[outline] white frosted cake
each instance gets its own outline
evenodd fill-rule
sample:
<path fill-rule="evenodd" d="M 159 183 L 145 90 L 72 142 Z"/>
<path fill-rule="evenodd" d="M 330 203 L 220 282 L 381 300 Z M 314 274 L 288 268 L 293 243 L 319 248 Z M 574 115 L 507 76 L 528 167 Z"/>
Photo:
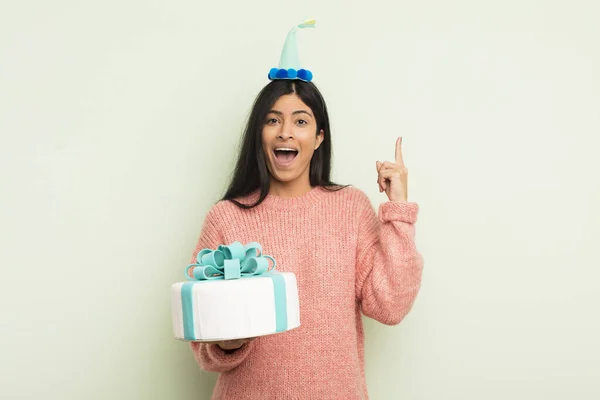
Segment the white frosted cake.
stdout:
<path fill-rule="evenodd" d="M 295 274 L 287 272 L 275 272 L 273 267 L 270 271 L 264 257 L 268 257 L 275 263 L 272 257 L 262 255 L 260 245 L 254 243 L 243 247 L 247 255 L 233 254 L 227 251 L 229 247 L 242 244 L 236 243 L 229 246 L 221 246 L 215 251 L 206 249 L 198 255 L 198 264 L 191 264 L 186 270 L 189 281 L 172 284 L 171 292 L 172 322 L 175 339 L 190 341 L 214 341 L 249 338 L 284 332 L 300 326 L 300 314 L 297 282 Z M 194 266 L 192 274 L 187 272 Z M 190 279 L 188 275 L 194 275 L 195 279 Z M 266 269 L 258 264 L 267 265 Z M 260 253 L 256 257 L 256 249 Z"/>

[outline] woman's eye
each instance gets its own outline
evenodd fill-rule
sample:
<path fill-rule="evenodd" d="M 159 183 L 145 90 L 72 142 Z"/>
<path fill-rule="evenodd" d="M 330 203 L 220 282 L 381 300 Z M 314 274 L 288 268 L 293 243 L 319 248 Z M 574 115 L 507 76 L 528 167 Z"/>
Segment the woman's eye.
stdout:
<path fill-rule="evenodd" d="M 279 121 L 277 119 L 273 118 L 267 120 L 267 124 L 275 124 Z"/>
<path fill-rule="evenodd" d="M 298 123 L 301 125 L 307 124 L 308 123 L 304 120 L 298 120 Z"/>

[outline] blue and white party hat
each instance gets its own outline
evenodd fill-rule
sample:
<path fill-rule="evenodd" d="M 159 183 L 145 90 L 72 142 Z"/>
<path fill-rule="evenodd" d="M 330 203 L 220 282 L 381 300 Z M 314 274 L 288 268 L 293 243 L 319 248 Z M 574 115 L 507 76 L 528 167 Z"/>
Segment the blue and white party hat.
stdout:
<path fill-rule="evenodd" d="M 269 80 L 286 79 L 297 79 L 309 82 L 312 80 L 313 76 L 312 71 L 302 68 L 299 58 L 296 41 L 296 33 L 298 29 L 315 27 L 316 21 L 312 18 L 308 18 L 292 28 L 287 35 L 281 55 L 278 68 L 272 68 L 269 73 Z"/>

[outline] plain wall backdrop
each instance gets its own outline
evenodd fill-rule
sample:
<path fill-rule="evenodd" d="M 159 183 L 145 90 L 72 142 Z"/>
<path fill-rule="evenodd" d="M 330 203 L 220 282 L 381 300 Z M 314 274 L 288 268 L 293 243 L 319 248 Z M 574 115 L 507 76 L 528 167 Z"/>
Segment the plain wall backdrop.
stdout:
<path fill-rule="evenodd" d="M 176 341 L 171 333 L 170 284 L 182 280 L 207 210 L 222 194 L 233 167 L 240 135 L 252 102 L 278 60 L 287 31 L 308 16 L 317 18 L 317 29 L 298 32 L 301 60 L 312 70 L 331 110 L 334 150 L 334 180 L 364 189 L 376 207 L 387 198 L 377 191 L 375 161 L 393 159 L 396 136 L 404 136 L 404 157 L 409 170 L 409 199 L 421 205 L 416 242 L 425 259 L 423 286 L 412 312 L 399 326 L 387 327 L 366 319 L 366 373 L 372 400 L 413 400 L 600 399 L 599 367 L 600 193 L 600 46 L 599 3 L 595 1 L 380 1 L 167 1 L 112 0 L 97 2 L 61 1 L 2 2 L 0 9 L 0 305 L 0 399 L 208 399 L 217 375 L 200 372 L 186 343 Z"/>

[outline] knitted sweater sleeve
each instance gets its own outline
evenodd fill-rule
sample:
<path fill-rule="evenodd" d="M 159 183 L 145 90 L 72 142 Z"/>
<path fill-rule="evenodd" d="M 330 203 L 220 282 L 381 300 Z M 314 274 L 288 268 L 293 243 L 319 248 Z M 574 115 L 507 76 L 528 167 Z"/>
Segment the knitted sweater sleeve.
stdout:
<path fill-rule="evenodd" d="M 387 325 L 395 325 L 400 323 L 411 309 L 421 285 L 423 258 L 416 248 L 415 241 L 415 225 L 419 209 L 417 203 L 389 201 L 380 205 L 378 215 L 365 195 L 361 201 L 357 249 L 356 295 L 364 315 Z"/>
<path fill-rule="evenodd" d="M 225 351 L 216 344 L 211 344 L 199 342 L 191 342 L 191 347 L 196 361 L 203 370 L 211 372 L 225 372 L 231 370 L 241 364 L 248 355 L 252 347 L 252 342 L 244 344 L 241 348 L 232 352 Z M 219 245 L 224 243 L 224 238 L 222 232 L 218 227 L 226 220 L 213 207 L 206 216 L 197 244 L 190 262 L 195 263 L 198 252 L 205 248 L 215 249 Z"/>

